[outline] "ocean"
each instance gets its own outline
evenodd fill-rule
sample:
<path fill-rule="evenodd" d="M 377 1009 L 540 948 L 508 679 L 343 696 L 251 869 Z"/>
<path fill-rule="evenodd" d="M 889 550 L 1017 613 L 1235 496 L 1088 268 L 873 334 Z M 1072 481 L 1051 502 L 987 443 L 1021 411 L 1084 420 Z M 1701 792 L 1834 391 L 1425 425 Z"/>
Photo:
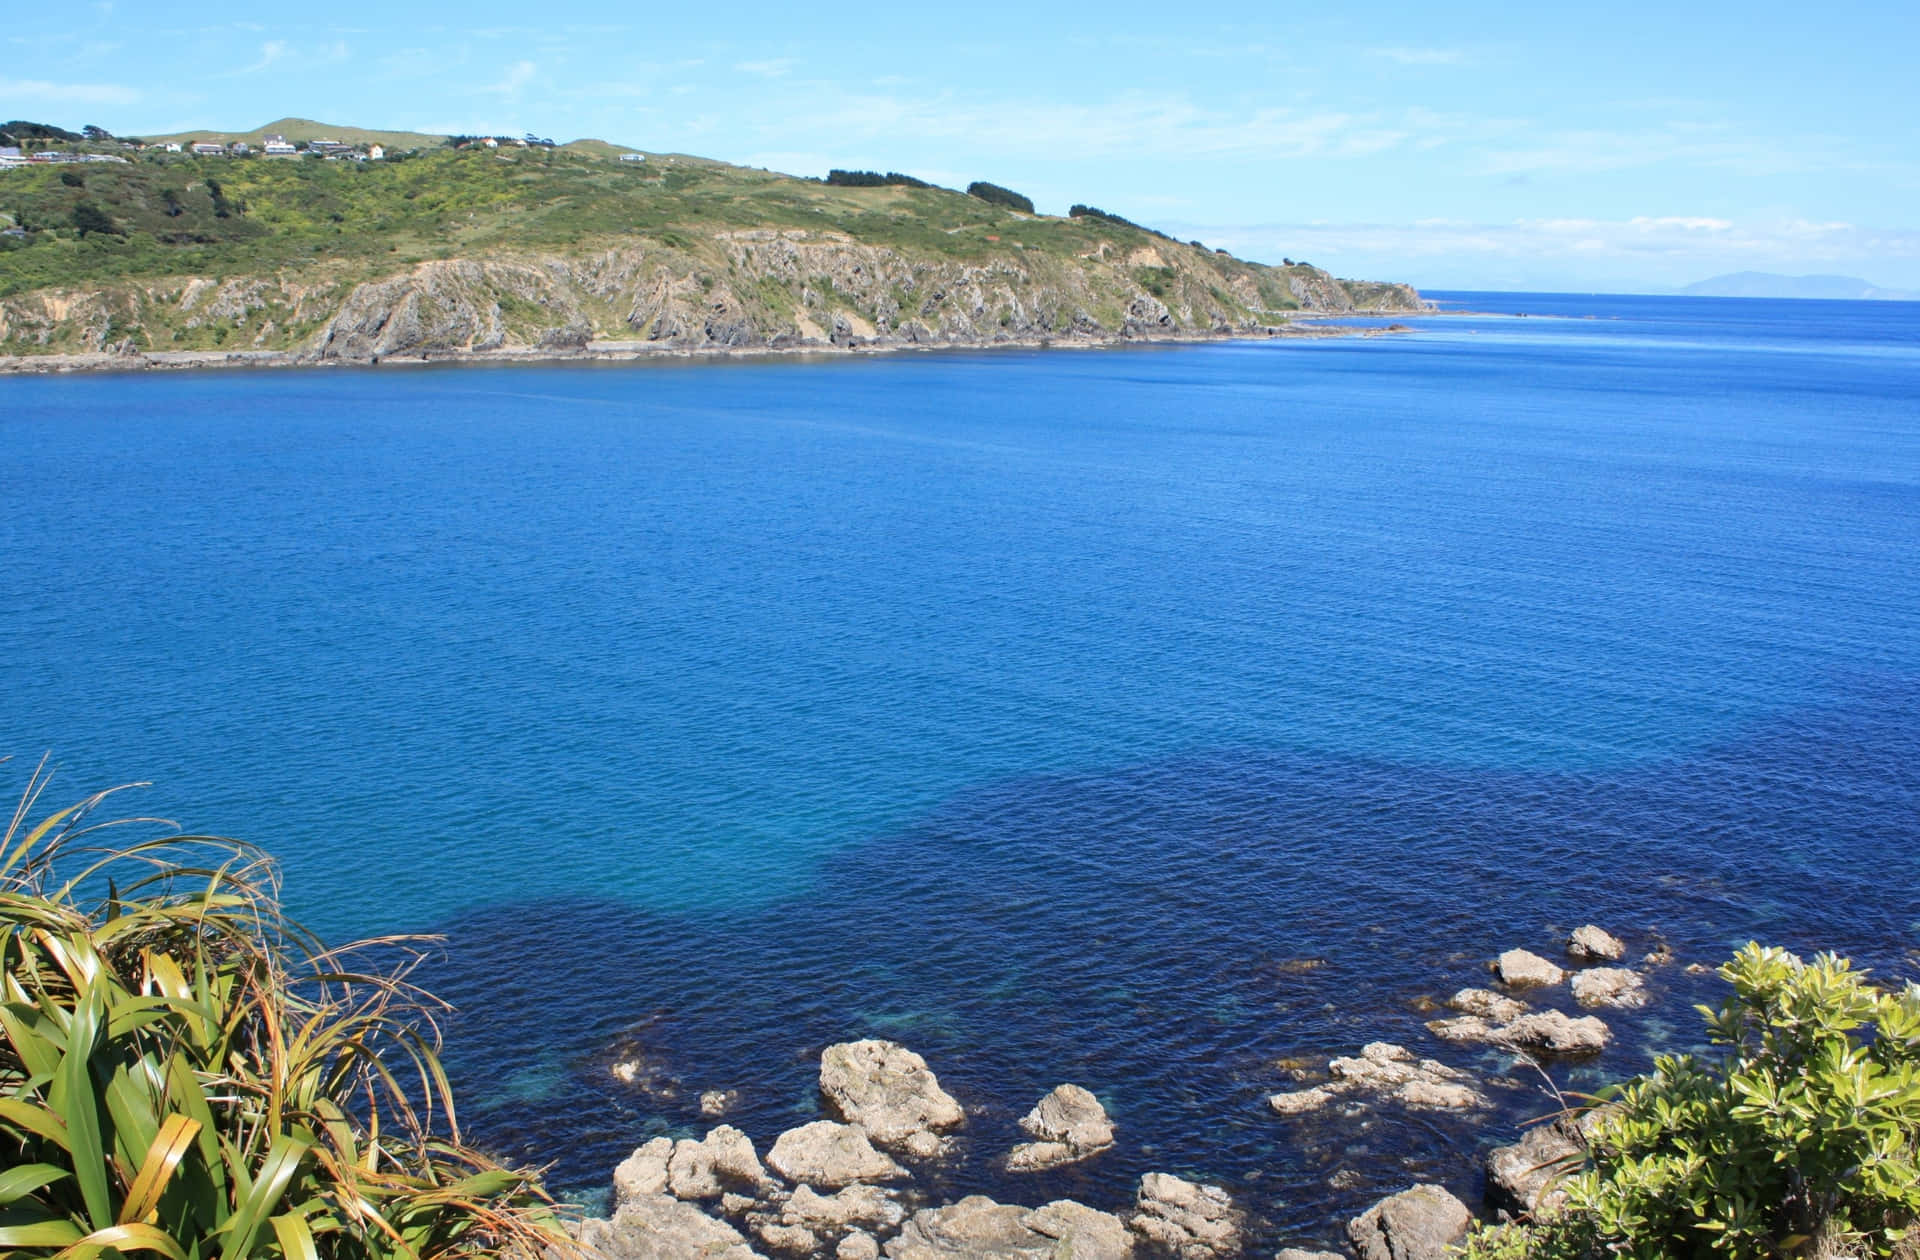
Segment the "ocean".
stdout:
<path fill-rule="evenodd" d="M 1263 1245 L 1325 1242 L 1378 1195 L 1433 1179 L 1476 1201 L 1479 1153 L 1554 1105 L 1542 1078 L 1427 1035 L 1428 1009 L 1513 945 L 1548 954 L 1582 921 L 1677 955 L 1603 1057 L 1553 1067 L 1557 1086 L 1590 1089 L 1696 1040 L 1715 965 L 1745 939 L 1844 952 L 1887 978 L 1920 974 L 1920 304 L 1441 293 L 1450 311 L 1409 334 L 1335 340 L 550 367 L 422 367 L 0 379 L 1 790 L 17 791 L 43 750 L 60 768 L 50 801 L 141 779 L 121 808 L 259 842 L 281 858 L 291 910 L 331 938 L 409 931 L 442 935 L 427 981 L 458 1006 L 445 1031 L 471 1134 L 590 1202 L 624 1153 L 653 1134 L 700 1132 L 699 1091 L 738 1089 L 733 1121 L 761 1143 L 818 1113 L 813 1071 L 822 1045 L 871 1034 L 916 1048 L 972 1113 L 953 1158 L 921 1178 L 926 1193 L 1123 1206 L 1143 1171 L 1173 1171 L 1227 1186 Z M 1367 1041 L 1392 1040 L 1488 1075 L 1500 1103 L 1492 1117 L 1273 1116 L 1264 1097 Z M 1095 1090 L 1119 1126 L 1119 1145 L 1087 1164 L 1025 1177 L 998 1169 L 1021 1113 L 1062 1080 Z"/>

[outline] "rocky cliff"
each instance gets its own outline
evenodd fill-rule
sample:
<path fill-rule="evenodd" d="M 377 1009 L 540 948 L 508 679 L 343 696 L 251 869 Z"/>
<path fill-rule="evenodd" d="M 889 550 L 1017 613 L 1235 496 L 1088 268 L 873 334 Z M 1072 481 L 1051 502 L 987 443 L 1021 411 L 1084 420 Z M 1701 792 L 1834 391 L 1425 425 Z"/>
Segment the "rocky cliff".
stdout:
<path fill-rule="evenodd" d="M 1302 313 L 1400 312 L 1424 309 L 1410 286 L 1345 282 L 1306 265 L 1272 269 L 1166 240 L 1125 250 L 1107 242 L 1074 257 L 1010 246 L 983 259 L 864 243 L 843 231 L 721 230 L 703 239 L 641 240 L 615 247 L 422 261 L 367 280 L 292 270 L 216 281 L 189 277 L 112 284 L 81 291 L 45 289 L 0 299 L 0 353 L 23 355 L 54 352 L 277 351 L 312 360 L 370 361 L 381 357 L 541 351 L 560 353 L 598 347 L 744 350 L 806 346 L 960 345 L 1051 340 L 1105 341 L 1257 332 Z"/>

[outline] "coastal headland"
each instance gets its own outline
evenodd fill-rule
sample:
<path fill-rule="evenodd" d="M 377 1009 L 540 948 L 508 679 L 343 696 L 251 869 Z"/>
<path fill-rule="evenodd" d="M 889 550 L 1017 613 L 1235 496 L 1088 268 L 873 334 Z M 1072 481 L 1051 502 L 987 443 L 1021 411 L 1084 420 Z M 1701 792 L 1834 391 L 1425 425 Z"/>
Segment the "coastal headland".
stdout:
<path fill-rule="evenodd" d="M 315 139 L 285 156 L 263 156 L 267 144 L 291 148 L 296 119 L 241 139 L 74 145 L 72 157 L 0 171 L 10 222 L 0 246 L 0 371 L 53 371 L 441 360 L 614 359 L 666 354 L 1114 344 L 1134 341 L 1339 334 L 1298 324 L 1302 318 L 1426 311 L 1427 305 L 1409 285 L 1343 280 L 1305 262 L 1255 263 L 1081 205 L 1067 216 L 1034 214 L 1025 199 L 986 184 L 969 193 L 863 172 L 810 180 L 683 155 L 643 153 L 597 142 L 502 144 L 492 138 L 381 135 L 389 144 L 361 146 Z"/>

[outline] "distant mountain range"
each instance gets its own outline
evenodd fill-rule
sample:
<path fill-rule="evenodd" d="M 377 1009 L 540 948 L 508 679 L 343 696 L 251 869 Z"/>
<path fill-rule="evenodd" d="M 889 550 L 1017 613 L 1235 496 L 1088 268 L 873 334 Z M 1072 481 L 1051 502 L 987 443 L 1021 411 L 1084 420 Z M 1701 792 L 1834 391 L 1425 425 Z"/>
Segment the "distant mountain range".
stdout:
<path fill-rule="evenodd" d="M 1718 276 L 1678 289 L 1679 294 L 1690 296 L 1808 299 L 1920 301 L 1920 292 L 1880 288 L 1861 278 L 1832 275 L 1791 276 L 1761 272 L 1747 271 Z"/>

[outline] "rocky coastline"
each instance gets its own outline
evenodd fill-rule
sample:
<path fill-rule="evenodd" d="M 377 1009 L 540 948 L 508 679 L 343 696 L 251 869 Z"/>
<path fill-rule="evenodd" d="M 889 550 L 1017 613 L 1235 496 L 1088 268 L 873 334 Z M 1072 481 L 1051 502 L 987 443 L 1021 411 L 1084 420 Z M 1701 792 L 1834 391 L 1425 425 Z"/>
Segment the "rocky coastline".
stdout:
<path fill-rule="evenodd" d="M 1110 349 L 1127 347 L 1300 339 L 1314 340 L 1397 335 L 1414 331 L 1410 325 L 1396 322 L 1380 326 L 1354 326 L 1329 322 L 1354 316 L 1303 316 L 1252 329 L 1145 334 L 1005 335 L 984 338 L 908 339 L 893 337 L 855 338 L 841 343 L 798 338 L 745 346 L 594 339 L 578 345 L 559 344 L 470 348 L 457 346 L 426 348 L 395 353 L 323 354 L 310 350 L 144 351 L 128 346 L 91 352 L 0 355 L 0 374 L 27 375 L 306 368 L 366 368 L 447 365 L 547 365 L 577 363 L 621 364 L 683 360 L 735 360 L 793 356 L 832 357 L 910 352 L 961 352 L 1000 349 Z M 1431 314 L 1425 311 L 1386 311 L 1380 317 Z"/>
<path fill-rule="evenodd" d="M 1107 1212 L 1066 1197 L 1018 1204 L 974 1193 L 945 1203 L 928 1190 L 970 1117 L 923 1058 L 897 1041 L 865 1040 L 829 1045 L 820 1053 L 818 1083 L 822 1117 L 781 1132 L 763 1152 L 739 1129 L 721 1122 L 700 1137 L 654 1137 L 612 1170 L 611 1210 L 577 1222 L 576 1239 L 594 1260 L 761 1260 L 997 1257 L 1060 1260 L 1217 1260 L 1256 1253 L 1246 1205 L 1202 1176 L 1148 1171 L 1132 1188 L 1130 1208 Z M 1498 1052 L 1512 1068 L 1591 1060 L 1614 1040 L 1609 1022 L 1647 1007 L 1649 979 L 1675 960 L 1658 941 L 1630 966 L 1625 941 L 1588 924 L 1562 941 L 1562 962 L 1516 947 L 1490 961 L 1487 985 L 1462 988 L 1433 1010 L 1426 1026 L 1436 1048 L 1474 1046 Z M 1343 1238 L 1278 1249 L 1274 1260 L 1442 1260 L 1475 1222 L 1522 1218 L 1556 1204 L 1556 1178 L 1579 1162 L 1584 1118 L 1562 1111 L 1527 1129 L 1517 1142 L 1486 1151 L 1477 1205 L 1431 1182 L 1408 1185 L 1347 1220 Z M 1274 1123 L 1284 1125 L 1309 1117 L 1417 1122 L 1421 1113 L 1483 1114 L 1493 1106 L 1488 1091 L 1513 1084 L 1387 1042 L 1373 1042 L 1324 1065 L 1275 1065 L 1292 1079 L 1265 1100 Z M 1068 1081 L 1047 1092 L 1018 1123 L 1025 1139 L 994 1158 L 1012 1176 L 1082 1164 L 1131 1139 L 1095 1094 Z M 701 1096 L 701 1115 L 721 1121 L 738 1096 L 717 1090 Z"/>

